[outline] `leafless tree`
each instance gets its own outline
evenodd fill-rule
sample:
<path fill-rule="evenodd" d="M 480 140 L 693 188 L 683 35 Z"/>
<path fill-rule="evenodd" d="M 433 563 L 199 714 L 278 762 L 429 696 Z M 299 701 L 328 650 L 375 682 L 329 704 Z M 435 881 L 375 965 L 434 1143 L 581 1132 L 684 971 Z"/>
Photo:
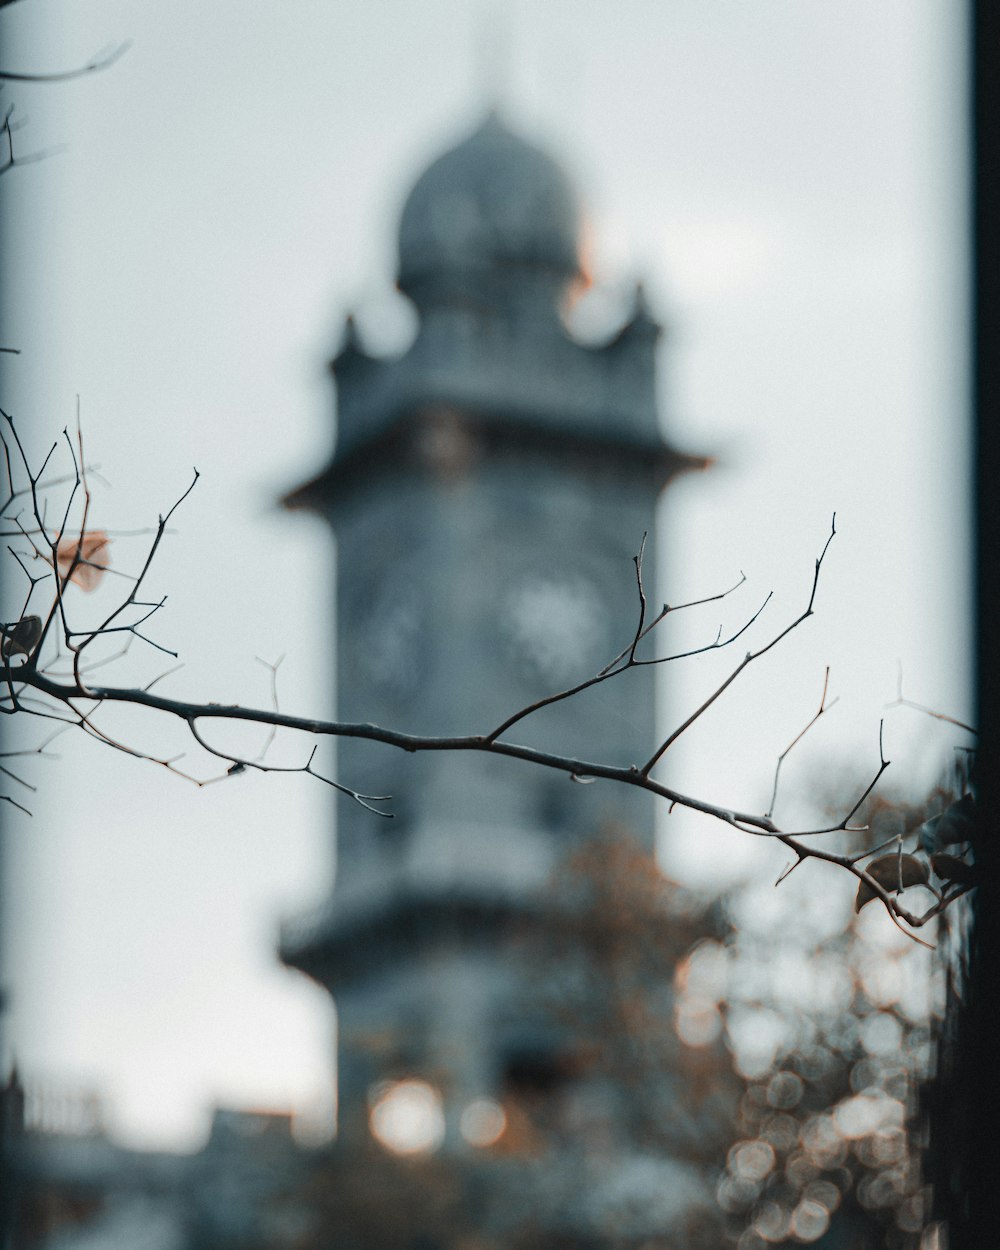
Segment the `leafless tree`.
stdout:
<path fill-rule="evenodd" d="M 670 614 L 723 600 L 745 581 L 704 599 L 650 609 L 643 580 L 643 541 L 635 558 L 636 618 L 633 633 L 619 652 L 593 676 L 517 709 L 492 729 L 464 736 L 422 736 L 374 724 L 311 719 L 267 708 L 173 699 L 153 689 L 167 672 L 140 687 L 105 684 L 94 677 L 136 642 L 176 658 L 150 631 L 166 597 L 146 598 L 148 576 L 169 524 L 198 481 L 198 473 L 151 530 L 146 554 L 134 575 L 110 568 L 109 533 L 93 526 L 91 493 L 81 433 L 64 435 L 33 468 L 12 416 L 0 409 L 7 493 L 1 514 L 8 551 L 27 584 L 17 612 L 2 627 L 0 708 L 6 715 L 52 722 L 57 729 L 76 728 L 109 748 L 158 765 L 200 786 L 247 771 L 307 773 L 382 818 L 391 818 L 390 796 L 365 794 L 316 770 L 316 741 L 302 763 L 289 766 L 268 762 L 267 751 L 253 759 L 215 741 L 213 728 L 242 723 L 298 731 L 313 739 L 348 737 L 382 743 L 409 752 L 436 751 L 487 753 L 562 772 L 578 784 L 602 780 L 646 790 L 669 803 L 705 814 L 747 834 L 781 842 L 794 856 L 778 882 L 808 859 L 821 860 L 852 874 L 858 881 L 857 909 L 877 899 L 896 924 L 912 935 L 929 922 L 975 884 L 974 869 L 963 853 L 951 853 L 971 839 L 972 799 L 968 792 L 932 826 L 852 851 L 833 849 L 823 835 L 853 833 L 863 840 L 868 827 L 856 823 L 858 814 L 888 767 L 879 726 L 879 759 L 870 781 L 841 818 L 815 828 L 782 828 L 774 818 L 782 765 L 788 754 L 827 710 L 828 671 L 817 712 L 778 758 L 768 810 L 760 813 L 725 807 L 667 786 L 654 773 L 671 747 L 711 708 L 755 661 L 774 650 L 814 614 L 822 568 L 836 533 L 835 519 L 816 559 L 803 609 L 743 654 L 711 694 L 656 745 L 642 764 L 621 765 L 523 745 L 510 737 L 512 729 L 540 710 L 638 668 L 647 668 L 735 646 L 757 623 L 771 595 L 732 633 L 719 632 L 703 645 L 677 653 L 650 655 L 656 629 Z M 116 703 L 181 721 L 202 753 L 222 764 L 222 771 L 203 777 L 181 768 L 178 757 L 156 756 L 109 733 L 101 711 Z M 97 624 L 77 625 L 76 594 L 93 589 L 110 573 L 128 585 Z M 3 774 L 13 787 L 28 787 L 15 757 L 46 753 L 45 744 L 4 753 Z M 934 900 L 921 911 L 912 910 L 904 890 L 921 885 Z M 26 808 L 9 792 L 0 797 L 25 812 Z"/>

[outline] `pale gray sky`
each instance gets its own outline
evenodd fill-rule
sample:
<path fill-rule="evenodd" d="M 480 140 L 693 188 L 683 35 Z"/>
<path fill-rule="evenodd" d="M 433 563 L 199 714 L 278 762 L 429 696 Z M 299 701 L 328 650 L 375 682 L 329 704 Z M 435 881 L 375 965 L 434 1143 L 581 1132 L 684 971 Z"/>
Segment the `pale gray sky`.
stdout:
<path fill-rule="evenodd" d="M 623 283 L 641 275 L 670 330 L 662 351 L 662 408 L 670 437 L 691 449 L 720 455 L 721 468 L 673 488 L 663 514 L 664 598 L 698 597 L 747 572 L 749 599 L 774 587 L 774 622 L 800 610 L 834 508 L 839 528 L 813 619 L 699 726 L 668 768 L 675 784 L 719 801 L 766 804 L 774 758 L 815 709 L 826 663 L 840 704 L 788 774 L 789 804 L 806 779 L 845 768 L 860 782 L 877 759 L 877 724 L 902 660 L 911 697 L 968 716 L 963 68 L 961 9 L 947 0 L 616 0 L 480 3 L 463 0 L 221 0 L 138 6 L 125 0 L 24 0 L 0 14 L 7 63 L 30 69 L 63 69 L 124 38 L 133 46 L 110 72 L 60 86 L 6 89 L 31 124 L 18 136 L 23 151 L 62 143 L 61 153 L 3 178 L 8 256 L 4 339 L 23 351 L 8 369 L 4 402 L 41 447 L 73 418 L 78 393 L 89 450 L 113 489 L 98 493 L 95 520 L 118 530 L 153 521 L 199 467 L 204 477 L 164 548 L 154 588 L 171 595 L 157 632 L 188 664 L 168 688 L 211 700 L 267 701 L 267 674 L 253 659 L 283 654 L 282 706 L 319 714 L 333 710 L 330 610 L 333 544 L 317 522 L 276 512 L 274 498 L 319 467 L 332 442 L 331 397 L 325 369 L 344 312 L 354 308 L 374 345 L 393 346 L 407 322 L 392 292 L 394 229 L 402 198 L 425 162 L 477 122 L 494 78 L 511 121 L 562 158 L 586 202 L 596 279 L 610 289 L 591 317 L 611 316 Z M 28 1075 L 102 1088 L 127 1141 L 182 1146 L 198 1142 L 210 1103 L 304 1107 L 329 1093 L 332 1016 L 324 995 L 274 961 L 276 920 L 325 893 L 331 860 L 329 795 L 298 780 L 247 777 L 203 791 L 86 742 L 63 739 L 61 762 L 39 762 L 34 820 L 7 820 L 6 946 L 11 1003 L 6 1039 Z M 677 814 L 664 821 L 665 859 L 671 870 L 708 883 L 774 867 L 765 848 Z M 901 775 L 932 776 L 950 744 L 915 714 L 893 713 L 885 746 Z M 664 712 L 684 713 L 710 689 L 716 668 L 706 662 L 669 675 Z M 480 50 L 489 29 L 503 30 L 506 54 L 490 66 Z"/>

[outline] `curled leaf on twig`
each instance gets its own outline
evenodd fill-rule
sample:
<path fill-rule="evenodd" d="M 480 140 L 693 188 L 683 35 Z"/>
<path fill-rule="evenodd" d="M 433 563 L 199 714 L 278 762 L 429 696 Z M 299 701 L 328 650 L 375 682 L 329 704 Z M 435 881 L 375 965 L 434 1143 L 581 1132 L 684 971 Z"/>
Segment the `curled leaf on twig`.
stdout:
<path fill-rule="evenodd" d="M 110 539 L 104 530 L 83 531 L 79 536 L 59 538 L 56 548 L 56 567 L 63 581 L 72 581 L 88 592 L 97 588 L 110 564 L 110 554 L 108 550 Z"/>
<path fill-rule="evenodd" d="M 927 884 L 929 877 L 929 869 L 927 863 L 909 854 L 890 854 L 879 857 L 866 866 L 865 870 L 870 877 L 885 889 L 891 891 L 899 891 L 910 886 Z M 859 913 L 863 906 L 878 896 L 870 884 L 862 880 L 859 884 L 855 902 L 855 911 Z"/>
<path fill-rule="evenodd" d="M 42 631 L 42 620 L 36 615 L 28 615 L 9 625 L 4 625 L 0 630 L 3 640 L 2 652 L 3 658 L 8 659 L 13 655 L 19 654 L 28 655 L 39 641 Z"/>
<path fill-rule="evenodd" d="M 976 881 L 976 871 L 974 865 L 959 857 L 942 852 L 938 852 L 931 856 L 931 865 L 936 875 L 943 880 L 961 885 L 974 885 Z"/>
<path fill-rule="evenodd" d="M 921 845 L 926 854 L 930 854 L 942 847 L 974 840 L 976 809 L 973 794 L 965 794 L 962 798 L 951 804 L 945 811 L 925 822 L 920 828 Z"/>

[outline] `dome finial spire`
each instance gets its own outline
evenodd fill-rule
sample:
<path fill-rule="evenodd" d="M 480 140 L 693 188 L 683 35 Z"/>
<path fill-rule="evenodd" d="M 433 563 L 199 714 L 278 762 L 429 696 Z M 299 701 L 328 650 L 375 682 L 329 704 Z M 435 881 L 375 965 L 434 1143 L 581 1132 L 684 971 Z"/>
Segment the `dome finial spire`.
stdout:
<path fill-rule="evenodd" d="M 508 92 L 510 77 L 512 39 L 509 16 L 502 13 L 499 5 L 495 3 L 485 6 L 478 16 L 477 80 L 488 115 L 496 116 L 501 110 L 501 105 Z"/>

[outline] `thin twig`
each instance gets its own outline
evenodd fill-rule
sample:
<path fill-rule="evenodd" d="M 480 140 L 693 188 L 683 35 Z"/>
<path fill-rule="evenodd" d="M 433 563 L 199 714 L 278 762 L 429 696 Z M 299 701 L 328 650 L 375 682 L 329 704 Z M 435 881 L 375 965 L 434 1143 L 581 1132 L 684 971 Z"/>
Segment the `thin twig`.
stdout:
<path fill-rule="evenodd" d="M 771 800 L 767 814 L 772 817 L 776 803 L 780 773 L 784 760 L 791 751 L 827 710 L 835 705 L 840 697 L 835 698 L 830 704 L 826 704 L 830 668 L 826 666 L 819 709 L 805 726 L 779 756 L 776 765 Z"/>
<path fill-rule="evenodd" d="M 886 709 L 897 707 L 904 707 L 915 710 L 940 721 L 954 726 L 978 737 L 978 729 L 951 716 L 903 697 L 902 688 L 902 666 L 900 662 L 897 673 L 897 698 L 892 702 L 885 705 Z"/>
<path fill-rule="evenodd" d="M 655 618 L 646 625 L 645 620 L 647 602 L 642 574 L 643 558 L 647 537 L 644 533 L 638 553 L 634 558 L 639 605 L 638 622 L 630 643 L 596 674 L 554 694 L 543 697 L 512 714 L 486 736 L 494 741 L 523 719 L 544 708 L 571 698 L 633 668 L 658 665 L 703 654 L 729 646 L 741 636 L 756 620 L 768 602 L 770 594 L 761 606 L 732 636 L 722 640 L 720 630 L 713 642 L 687 651 L 652 659 L 640 659 L 635 655 L 638 644 L 672 612 L 721 600 L 731 594 L 745 582 L 745 575 L 741 573 L 740 579 L 731 587 L 712 596 L 671 607 L 665 603 Z"/>
<path fill-rule="evenodd" d="M 680 736 L 697 721 L 751 663 L 766 654 L 813 614 L 821 567 L 836 532 L 835 526 L 836 516 L 835 512 L 831 522 L 831 531 L 821 552 L 815 563 L 813 582 L 807 606 L 801 614 L 766 644 L 755 651 L 748 652 L 740 663 L 711 695 L 676 729 L 664 741 L 639 772 L 646 776 Z"/>
<path fill-rule="evenodd" d="M 127 40 L 106 50 L 101 50 L 83 65 L 66 71 L 56 72 L 26 72 L 0 69 L 0 80 L 15 82 L 48 83 L 68 81 L 107 69 L 119 59 L 130 47 L 131 41 Z"/>

